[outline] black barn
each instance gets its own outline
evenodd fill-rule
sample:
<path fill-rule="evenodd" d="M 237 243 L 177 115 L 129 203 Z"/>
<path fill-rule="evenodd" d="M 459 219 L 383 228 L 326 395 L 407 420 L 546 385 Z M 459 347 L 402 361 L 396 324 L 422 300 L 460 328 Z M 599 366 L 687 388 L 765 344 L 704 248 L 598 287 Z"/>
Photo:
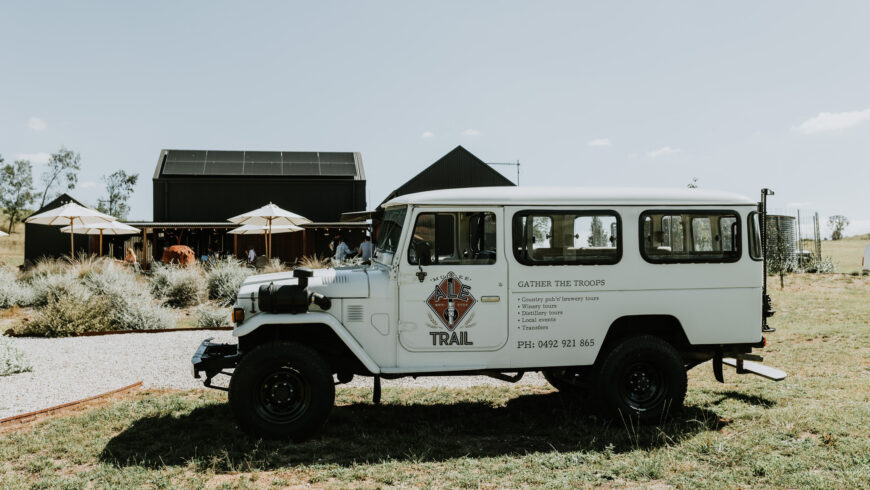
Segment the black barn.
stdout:
<path fill-rule="evenodd" d="M 366 210 L 366 182 L 360 153 L 346 152 L 296 152 L 181 150 L 161 150 L 153 180 L 153 220 L 159 222 L 221 222 L 231 217 L 260 207 L 270 202 L 317 222 L 338 221 L 342 212 Z"/>

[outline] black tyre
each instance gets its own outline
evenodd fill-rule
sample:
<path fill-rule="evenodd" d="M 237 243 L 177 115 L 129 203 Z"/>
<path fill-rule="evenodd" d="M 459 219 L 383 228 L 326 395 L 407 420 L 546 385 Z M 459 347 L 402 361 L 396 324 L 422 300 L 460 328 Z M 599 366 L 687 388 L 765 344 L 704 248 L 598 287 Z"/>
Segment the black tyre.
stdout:
<path fill-rule="evenodd" d="M 599 367 L 596 381 L 601 407 L 605 413 L 617 419 L 630 417 L 643 423 L 657 423 L 676 413 L 682 408 L 687 386 L 687 376 L 684 363 L 674 347 L 660 338 L 648 335 L 642 335 L 625 339 L 607 352 Z"/>
<path fill-rule="evenodd" d="M 257 347 L 242 358 L 231 377 L 228 396 L 231 409 L 240 428 L 250 436 L 271 439 L 287 439 L 302 440 L 321 430 L 325 424 L 334 404 L 335 392 L 333 378 L 327 365 L 315 350 L 300 344 L 289 342 L 271 342 Z"/>
<path fill-rule="evenodd" d="M 587 369 L 566 367 L 568 368 L 555 368 L 542 371 L 544 378 L 554 387 L 562 393 L 572 395 L 582 394 L 591 388 L 590 383 L 590 377 Z"/>

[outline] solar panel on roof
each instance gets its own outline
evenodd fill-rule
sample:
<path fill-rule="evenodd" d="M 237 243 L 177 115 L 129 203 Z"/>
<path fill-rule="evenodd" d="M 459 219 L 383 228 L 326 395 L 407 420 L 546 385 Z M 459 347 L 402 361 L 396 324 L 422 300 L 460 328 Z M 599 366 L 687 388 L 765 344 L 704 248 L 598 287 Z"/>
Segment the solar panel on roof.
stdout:
<path fill-rule="evenodd" d="M 171 161 L 167 160 L 163 168 L 163 174 L 170 175 L 199 175 L 203 174 L 204 168 L 204 162 Z"/>
<path fill-rule="evenodd" d="M 315 152 L 282 152 L 283 160 L 286 164 L 287 162 L 294 163 L 318 163 L 319 161 L 318 154 Z"/>
<path fill-rule="evenodd" d="M 317 162 L 309 163 L 292 163 L 284 162 L 283 175 L 315 176 L 320 175 L 320 166 Z"/>
<path fill-rule="evenodd" d="M 353 152 L 278 152 L 256 151 L 249 152 L 237 151 L 171 150 L 167 150 L 162 169 L 162 175 L 241 175 L 260 176 L 275 175 L 311 177 L 316 176 L 342 176 L 353 177 L 359 175 Z"/>
<path fill-rule="evenodd" d="M 354 164 L 354 155 L 351 153 L 323 152 L 319 153 L 321 163 L 347 163 Z"/>
<path fill-rule="evenodd" d="M 354 164 L 342 163 L 322 163 L 320 167 L 321 175 L 355 175 L 356 168 Z"/>

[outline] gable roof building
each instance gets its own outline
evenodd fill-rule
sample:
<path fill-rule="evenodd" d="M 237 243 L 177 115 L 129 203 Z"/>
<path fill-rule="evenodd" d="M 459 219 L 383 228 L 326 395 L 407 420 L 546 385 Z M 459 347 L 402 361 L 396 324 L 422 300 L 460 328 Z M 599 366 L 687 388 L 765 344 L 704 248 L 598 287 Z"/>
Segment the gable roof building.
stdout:
<path fill-rule="evenodd" d="M 70 254 L 70 242 L 69 235 L 60 232 L 60 226 L 25 223 L 24 261 L 34 263 L 39 259 L 45 257 L 57 257 Z M 64 192 L 59 196 L 36 211 L 32 215 L 39 214 L 58 207 L 69 202 L 88 207 Z M 74 247 L 76 254 L 90 252 L 89 243 L 89 236 L 76 234 L 74 238 Z"/>
<path fill-rule="evenodd" d="M 514 186 L 514 183 L 460 145 L 445 155 L 389 194 L 384 200 L 382 204 L 398 196 L 432 190 L 474 187 L 507 186 Z"/>

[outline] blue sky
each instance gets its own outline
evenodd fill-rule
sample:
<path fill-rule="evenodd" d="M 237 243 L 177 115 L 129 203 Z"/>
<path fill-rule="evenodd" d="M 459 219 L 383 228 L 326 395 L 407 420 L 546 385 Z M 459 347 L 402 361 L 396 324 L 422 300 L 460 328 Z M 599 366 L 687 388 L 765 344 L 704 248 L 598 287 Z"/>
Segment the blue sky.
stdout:
<path fill-rule="evenodd" d="M 104 192 L 100 177 L 120 168 L 141 174 L 130 218 L 151 219 L 151 177 L 161 148 L 360 151 L 367 169 L 369 207 L 459 143 L 486 161 L 522 161 L 521 185 L 683 186 L 696 176 L 701 187 L 733 191 L 754 197 L 763 185 L 776 189 L 773 207 L 818 210 L 822 216 L 845 213 L 853 222 L 847 233 L 870 232 L 870 2 L 547 2 L 188 2 L 8 2 L 0 5 L 0 153 L 8 161 L 26 157 L 38 165 L 63 144 L 81 153 L 84 166 L 74 195 L 92 204 Z"/>

